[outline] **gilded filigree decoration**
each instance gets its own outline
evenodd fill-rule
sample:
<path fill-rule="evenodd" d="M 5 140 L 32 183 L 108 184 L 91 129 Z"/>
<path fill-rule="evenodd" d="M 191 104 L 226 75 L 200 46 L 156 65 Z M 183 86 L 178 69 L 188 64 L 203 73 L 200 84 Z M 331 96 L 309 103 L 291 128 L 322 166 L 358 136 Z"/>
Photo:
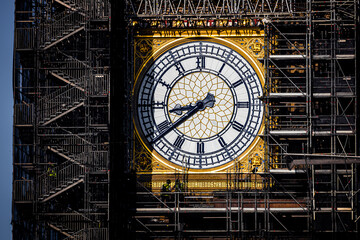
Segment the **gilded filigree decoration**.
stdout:
<path fill-rule="evenodd" d="M 262 40 L 258 39 L 251 39 L 248 44 L 248 47 L 251 51 L 256 57 L 263 57 L 264 55 L 264 44 Z"/>
<path fill-rule="evenodd" d="M 153 51 L 153 49 L 152 45 L 153 39 L 140 39 L 136 41 L 135 42 L 135 65 L 136 71 L 138 71 L 143 63 L 145 62 L 147 58 L 148 58 L 152 55 Z"/>
<path fill-rule="evenodd" d="M 133 166 L 136 172 L 151 172 L 152 170 L 152 155 L 148 150 L 144 148 L 142 144 L 136 136 L 135 140 L 134 157 L 134 162 Z"/>
<path fill-rule="evenodd" d="M 165 168 L 163 164 L 158 161 L 149 150 L 145 148 L 144 144 L 140 141 L 137 135 L 135 133 L 134 151 L 133 168 L 136 172 L 141 173 L 150 173 L 155 171 L 160 172 L 168 171 L 172 169 L 169 168 Z"/>
<path fill-rule="evenodd" d="M 166 42 L 171 41 L 171 39 L 150 38 L 140 38 L 135 40 L 135 68 L 136 76 L 141 69 L 144 63 L 153 56 L 156 51 L 163 46 Z"/>
<path fill-rule="evenodd" d="M 265 50 L 264 42 L 263 38 L 240 38 L 232 40 L 234 41 L 239 45 L 241 46 L 243 50 L 244 50 L 250 54 L 255 58 L 260 58 L 264 57 L 264 48 Z"/>
<path fill-rule="evenodd" d="M 153 171 L 160 172 L 167 172 L 172 170 L 170 168 L 166 168 L 162 163 L 155 159 L 153 159 L 153 164 L 152 162 L 153 170 Z"/>

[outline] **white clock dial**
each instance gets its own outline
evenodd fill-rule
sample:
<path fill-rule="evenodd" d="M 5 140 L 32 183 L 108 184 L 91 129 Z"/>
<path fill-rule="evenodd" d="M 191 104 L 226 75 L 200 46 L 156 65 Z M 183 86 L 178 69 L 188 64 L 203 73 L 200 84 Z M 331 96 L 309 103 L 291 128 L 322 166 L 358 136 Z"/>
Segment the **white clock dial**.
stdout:
<path fill-rule="evenodd" d="M 262 125 L 263 107 L 257 96 L 262 96 L 262 87 L 260 79 L 251 65 L 237 52 L 228 47 L 218 43 L 203 41 L 194 41 L 177 46 L 164 53 L 151 64 L 138 82 L 136 100 L 137 124 L 140 135 L 149 149 L 153 149 L 166 160 L 181 166 L 186 166 L 193 169 L 207 169 L 217 167 L 230 162 L 241 155 L 251 144 L 255 139 Z"/>

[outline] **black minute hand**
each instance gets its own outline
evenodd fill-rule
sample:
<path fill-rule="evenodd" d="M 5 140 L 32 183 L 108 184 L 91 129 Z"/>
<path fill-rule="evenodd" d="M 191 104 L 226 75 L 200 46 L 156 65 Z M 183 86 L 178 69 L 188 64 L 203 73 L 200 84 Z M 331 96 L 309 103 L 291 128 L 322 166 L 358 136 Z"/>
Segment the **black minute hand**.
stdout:
<path fill-rule="evenodd" d="M 199 111 L 201 111 L 205 109 L 207 107 L 213 107 L 215 102 L 215 98 L 213 94 L 209 93 L 208 93 L 204 100 L 200 100 L 196 102 L 195 106 L 194 106 L 185 114 L 176 121 L 168 128 L 162 132 L 151 141 L 153 143 L 155 142 L 164 136 L 178 126 L 184 122 L 189 118 Z"/>

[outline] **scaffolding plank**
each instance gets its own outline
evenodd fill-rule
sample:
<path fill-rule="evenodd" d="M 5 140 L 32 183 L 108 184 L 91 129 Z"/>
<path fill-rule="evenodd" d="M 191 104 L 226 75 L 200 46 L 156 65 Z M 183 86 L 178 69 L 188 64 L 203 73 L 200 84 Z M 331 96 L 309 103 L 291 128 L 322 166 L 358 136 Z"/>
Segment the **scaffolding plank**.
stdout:
<path fill-rule="evenodd" d="M 288 54 L 290 55 L 270 55 L 269 57 L 270 59 L 281 60 L 285 60 L 298 59 L 296 60 L 301 59 L 306 59 L 306 55 L 296 54 L 298 55 L 292 55 Z"/>
<path fill-rule="evenodd" d="M 306 93 L 296 92 L 292 92 L 287 93 L 270 93 L 269 96 L 271 98 L 287 98 L 306 97 Z"/>
<path fill-rule="evenodd" d="M 306 173 L 306 171 L 305 170 L 297 169 L 271 169 L 268 171 L 272 174 L 295 174 Z"/>
<path fill-rule="evenodd" d="M 270 135 L 281 136 L 304 136 L 308 134 L 308 130 L 271 130 L 270 133 Z"/>
<path fill-rule="evenodd" d="M 332 134 L 339 135 L 354 135 L 355 133 L 355 131 L 353 130 L 337 130 L 333 133 L 330 131 L 313 131 L 312 135 L 315 136 L 331 136 Z"/>
<path fill-rule="evenodd" d="M 330 60 L 331 59 L 331 55 L 313 55 L 313 59 L 316 60 Z"/>
<path fill-rule="evenodd" d="M 340 55 L 336 55 L 336 59 L 346 60 L 355 59 L 355 54 L 338 54 Z"/>

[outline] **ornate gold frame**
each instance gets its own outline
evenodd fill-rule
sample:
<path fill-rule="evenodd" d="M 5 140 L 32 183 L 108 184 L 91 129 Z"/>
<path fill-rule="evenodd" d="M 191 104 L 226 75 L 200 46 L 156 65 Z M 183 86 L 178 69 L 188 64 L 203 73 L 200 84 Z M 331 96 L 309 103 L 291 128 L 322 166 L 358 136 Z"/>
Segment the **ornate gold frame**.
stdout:
<path fill-rule="evenodd" d="M 136 74 L 132 93 L 134 97 L 136 95 L 138 83 L 147 68 L 162 54 L 172 48 L 181 44 L 193 41 L 208 41 L 222 44 L 236 51 L 244 57 L 252 66 L 258 75 L 263 86 L 264 86 L 264 69 L 261 63 L 255 58 L 262 58 L 264 53 L 263 32 L 257 30 L 253 32 L 259 33 L 252 36 L 232 35 L 220 36 L 208 36 L 207 34 L 199 35 L 178 36 L 174 38 L 172 37 L 161 36 L 158 34 L 142 36 L 140 34 L 134 44 L 134 52 L 136 57 L 138 44 L 137 43 L 147 39 L 155 45 L 154 50 L 151 54 L 145 57 L 139 69 L 134 69 L 134 73 Z M 135 136 L 142 146 L 152 157 L 151 161 L 152 167 L 150 168 L 137 169 L 139 173 L 155 173 L 170 174 L 176 172 L 185 173 L 214 173 L 229 172 L 230 168 L 235 167 L 243 173 L 248 173 L 252 171 L 254 167 L 245 157 L 258 156 L 264 160 L 264 143 L 261 137 L 257 136 L 250 146 L 236 159 L 228 163 L 218 167 L 207 169 L 184 169 L 180 166 L 172 163 L 163 158 L 156 152 L 149 149 L 143 141 L 140 134 L 137 129 L 137 125 L 136 116 L 134 116 Z M 264 161 L 258 165 L 258 171 L 264 171 Z M 263 134 L 264 128 L 264 118 L 262 124 L 259 135 Z M 247 169 L 241 171 L 241 166 L 247 165 Z M 134 156 L 138 156 L 136 148 Z M 238 164 L 245 161 L 248 164 Z"/>

